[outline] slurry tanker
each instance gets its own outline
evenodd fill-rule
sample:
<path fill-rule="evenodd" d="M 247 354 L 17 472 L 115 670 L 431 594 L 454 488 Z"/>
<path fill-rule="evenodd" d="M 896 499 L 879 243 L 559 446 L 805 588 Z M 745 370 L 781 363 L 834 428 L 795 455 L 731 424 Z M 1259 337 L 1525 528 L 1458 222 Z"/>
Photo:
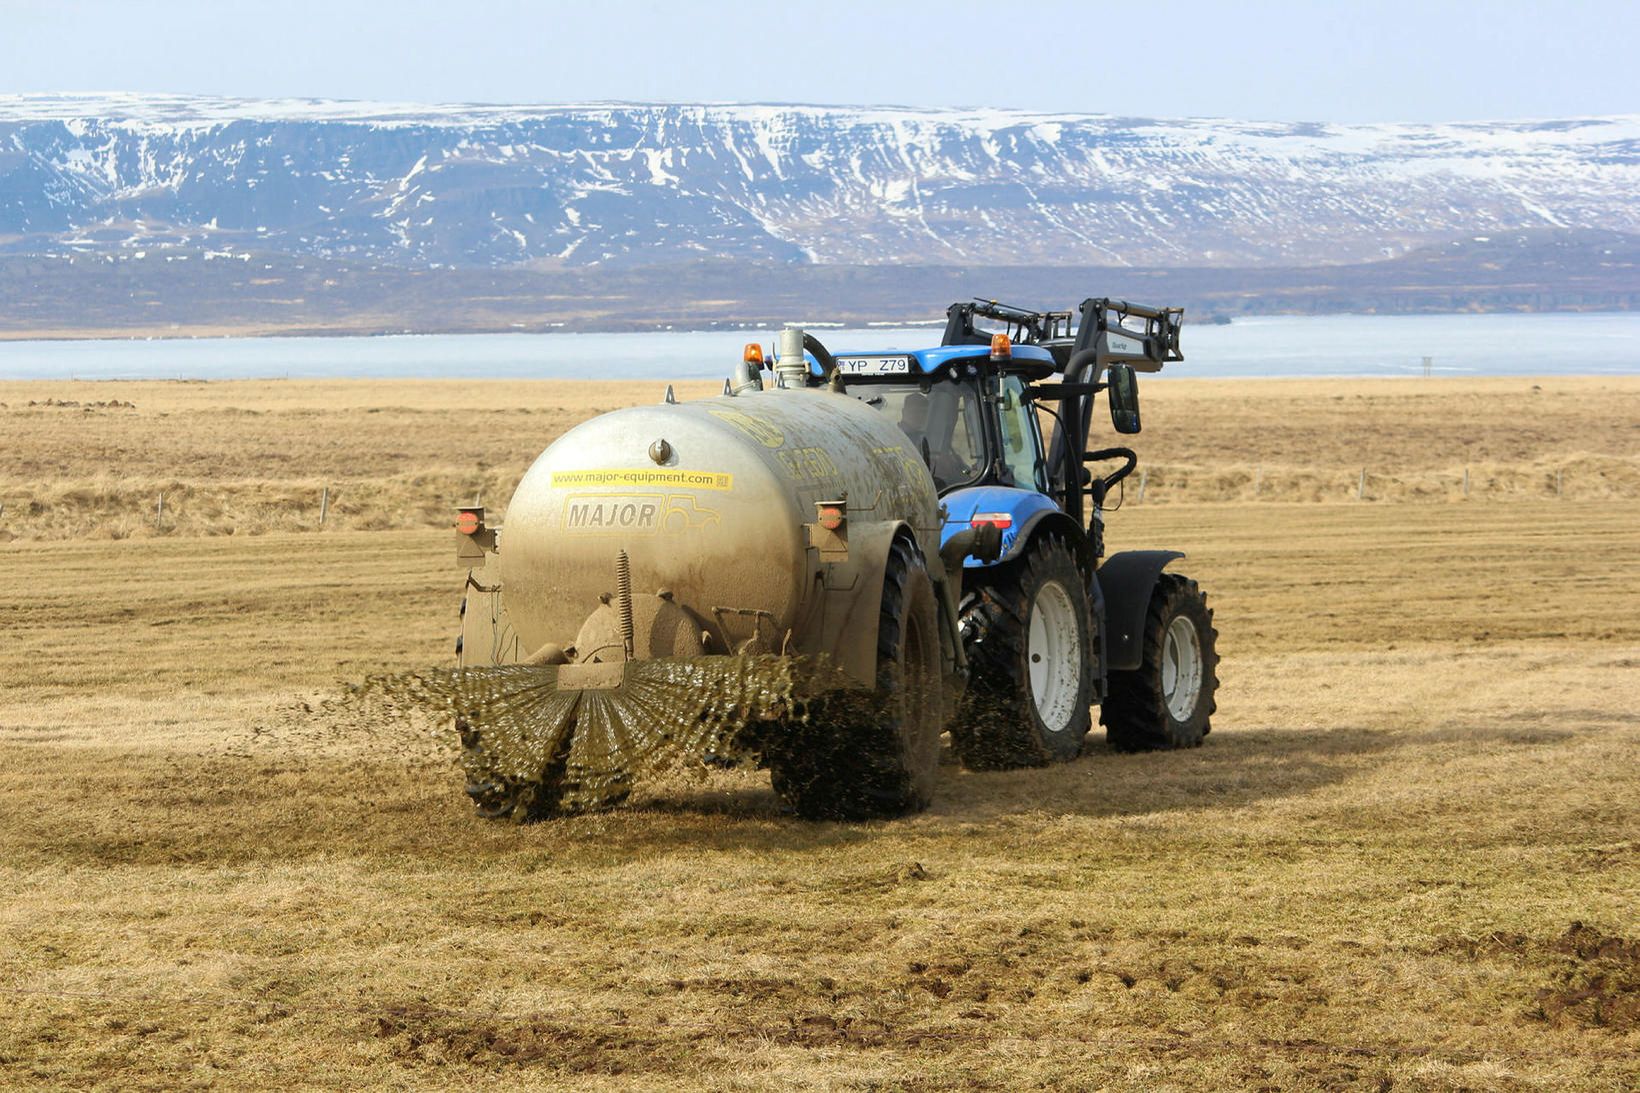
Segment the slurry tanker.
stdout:
<path fill-rule="evenodd" d="M 944 732 L 964 765 L 989 771 L 1067 761 L 1080 755 L 1096 704 L 1110 745 L 1123 751 L 1198 746 L 1209 730 L 1217 681 L 1213 615 L 1195 582 L 1168 570 L 1178 551 L 1104 552 L 1105 504 L 1138 464 L 1129 447 L 1087 448 L 1095 399 L 1103 393 L 1117 434 L 1140 431 L 1136 375 L 1178 360 L 1182 310 L 1091 298 L 1074 311 L 1034 312 L 983 301 L 952 305 L 939 347 L 835 354 L 803 329 L 783 329 L 772 361 L 750 344 L 717 397 L 678 402 L 669 386 L 660 403 L 603 414 L 569 430 L 535 460 L 506 507 L 504 533 L 477 507 L 458 510 L 458 559 L 466 570 L 455 706 L 469 793 L 482 816 L 532 819 L 619 802 L 642 774 L 684 756 L 704 766 L 750 764 L 770 770 L 775 789 L 802 817 L 854 819 L 904 814 L 927 806 L 934 788 Z"/>

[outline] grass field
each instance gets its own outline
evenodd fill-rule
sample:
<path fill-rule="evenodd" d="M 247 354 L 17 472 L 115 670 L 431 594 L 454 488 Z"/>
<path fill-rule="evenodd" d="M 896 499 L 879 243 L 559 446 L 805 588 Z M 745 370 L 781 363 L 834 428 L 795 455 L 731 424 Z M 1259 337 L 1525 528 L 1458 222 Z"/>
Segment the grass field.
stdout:
<path fill-rule="evenodd" d="M 413 726 L 334 724 L 299 707 L 373 670 L 449 663 L 460 580 L 449 535 L 412 526 L 446 519 L 449 485 L 500 498 L 540 443 L 595 407 L 634 401 L 632 390 L 531 385 L 0 385 L 0 487 L 13 540 L 0 550 L 0 1084 L 167 1089 L 195 1085 L 650 1088 L 1628 1088 L 1640 1080 L 1640 824 L 1640 512 L 1634 502 L 1640 380 L 1378 383 L 1152 384 L 1145 391 L 1152 496 L 1110 517 L 1112 547 L 1177 546 L 1211 595 L 1222 637 L 1220 710 L 1203 749 L 1123 757 L 1093 738 L 1080 761 L 1043 771 L 976 775 L 947 764 L 932 810 L 895 823 L 811 824 L 790 819 L 757 774 L 664 781 L 615 812 L 520 828 L 472 820 L 449 760 Z M 379 497 L 313 535 L 267 498 L 332 482 Z M 156 482 L 224 501 L 156 535 L 124 501 Z M 1165 489 L 1168 473 L 1211 474 L 1221 453 L 1263 481 Z M 1462 466 L 1535 467 L 1536 479 L 1503 479 L 1458 501 Z M 1404 461 L 1377 504 L 1353 501 L 1360 466 Z M 1341 486 L 1284 496 L 1277 468 Z M 136 409 L 25 406 L 45 399 L 136 402 Z M 58 509 L 102 469 L 104 491 Z M 1563 469 L 1565 499 L 1542 482 Z"/>

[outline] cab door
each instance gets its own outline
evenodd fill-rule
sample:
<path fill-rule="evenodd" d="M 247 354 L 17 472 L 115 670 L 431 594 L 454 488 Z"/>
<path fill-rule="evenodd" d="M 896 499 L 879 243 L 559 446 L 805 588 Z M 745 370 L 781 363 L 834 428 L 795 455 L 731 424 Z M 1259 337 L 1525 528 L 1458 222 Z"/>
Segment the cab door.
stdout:
<path fill-rule="evenodd" d="M 998 454 L 1005 474 L 1011 476 L 1011 483 L 1015 488 L 1033 489 L 1040 493 L 1048 493 L 1046 465 L 1037 416 L 1031 402 L 1026 396 L 1025 380 L 1018 376 L 1002 376 L 998 378 L 997 401 Z"/>

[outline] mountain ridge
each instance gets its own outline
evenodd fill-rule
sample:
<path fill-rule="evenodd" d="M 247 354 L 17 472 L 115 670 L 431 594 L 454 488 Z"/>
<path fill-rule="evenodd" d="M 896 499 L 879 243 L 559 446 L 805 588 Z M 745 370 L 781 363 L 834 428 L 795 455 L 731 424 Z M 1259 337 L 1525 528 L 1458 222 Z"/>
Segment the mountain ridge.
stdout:
<path fill-rule="evenodd" d="M 1171 119 L 983 108 L 846 107 L 811 104 L 412 104 L 89 93 L 0 97 L 0 254 L 89 254 L 120 261 L 165 248 L 284 254 L 422 268 L 569 268 L 719 261 L 804 265 L 1046 265 L 1261 267 L 1349 264 L 1399 256 L 1447 239 L 1545 227 L 1640 232 L 1640 114 L 1498 122 L 1344 124 Z"/>

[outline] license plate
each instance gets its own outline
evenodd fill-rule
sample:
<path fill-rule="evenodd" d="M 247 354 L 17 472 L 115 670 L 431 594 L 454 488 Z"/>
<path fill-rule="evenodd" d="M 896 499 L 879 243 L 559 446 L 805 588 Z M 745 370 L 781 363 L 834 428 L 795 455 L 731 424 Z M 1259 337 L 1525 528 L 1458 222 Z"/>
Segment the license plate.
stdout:
<path fill-rule="evenodd" d="M 885 356 L 855 357 L 837 357 L 837 369 L 844 374 L 861 375 L 877 375 L 904 374 L 912 371 L 912 360 L 909 356 L 899 355 Z"/>

